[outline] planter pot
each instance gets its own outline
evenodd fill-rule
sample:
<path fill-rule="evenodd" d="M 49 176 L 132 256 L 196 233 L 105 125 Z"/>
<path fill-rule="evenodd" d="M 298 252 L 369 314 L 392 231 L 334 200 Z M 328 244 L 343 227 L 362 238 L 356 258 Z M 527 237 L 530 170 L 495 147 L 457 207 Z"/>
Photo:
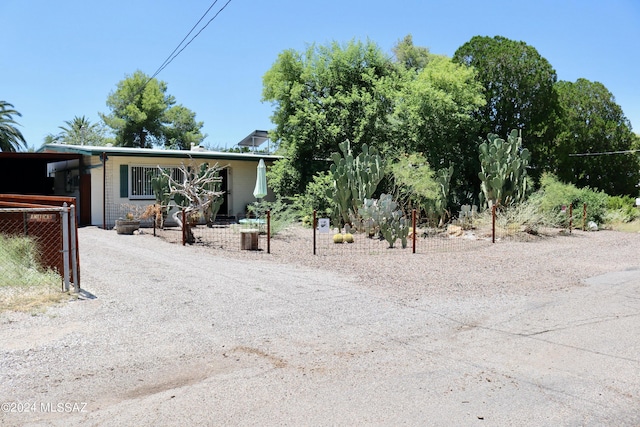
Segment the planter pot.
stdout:
<path fill-rule="evenodd" d="M 115 227 L 117 234 L 123 234 L 132 235 L 134 231 L 138 230 L 140 227 L 140 220 L 131 220 L 117 219 Z"/>

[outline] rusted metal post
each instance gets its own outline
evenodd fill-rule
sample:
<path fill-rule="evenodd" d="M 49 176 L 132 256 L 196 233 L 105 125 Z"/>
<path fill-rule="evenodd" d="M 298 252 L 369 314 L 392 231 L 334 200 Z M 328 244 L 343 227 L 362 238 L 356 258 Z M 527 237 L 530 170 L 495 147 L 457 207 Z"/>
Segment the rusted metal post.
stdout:
<path fill-rule="evenodd" d="M 153 225 L 153 236 L 156 237 L 156 231 L 157 213 L 157 208 L 156 204 L 154 204 L 154 208 Z"/>
<path fill-rule="evenodd" d="M 492 243 L 495 243 L 496 225 L 496 204 L 492 205 Z"/>
<path fill-rule="evenodd" d="M 315 209 L 313 212 L 313 226 L 312 224 L 313 232 L 313 255 L 316 255 L 316 233 L 317 221 L 316 214 L 317 216 L 317 212 Z"/>
<path fill-rule="evenodd" d="M 182 218 L 182 245 L 185 246 L 186 244 L 186 229 L 187 225 L 186 220 L 186 216 L 185 209 L 182 209 L 182 214 L 181 212 Z"/>
<path fill-rule="evenodd" d="M 582 230 L 585 231 L 586 231 L 586 227 L 587 209 L 587 204 L 585 203 L 583 203 L 583 225 Z"/>
<path fill-rule="evenodd" d="M 270 254 L 270 243 L 271 225 L 271 215 L 270 210 L 267 210 L 267 253 Z"/>
<path fill-rule="evenodd" d="M 416 252 L 416 236 L 417 232 L 416 227 L 416 209 L 413 209 L 412 212 L 412 253 L 415 254 Z"/>
<path fill-rule="evenodd" d="M 570 204 L 569 207 L 569 232 L 571 235 L 572 231 L 572 227 L 573 225 L 572 220 L 573 222 L 572 204 Z"/>

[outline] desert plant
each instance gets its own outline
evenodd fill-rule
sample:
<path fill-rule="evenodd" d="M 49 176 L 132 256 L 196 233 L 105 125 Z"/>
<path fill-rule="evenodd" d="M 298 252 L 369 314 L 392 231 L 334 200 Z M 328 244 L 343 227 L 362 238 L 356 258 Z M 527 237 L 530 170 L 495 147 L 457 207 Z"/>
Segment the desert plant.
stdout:
<path fill-rule="evenodd" d="M 547 173 L 542 175 L 540 180 L 539 197 L 539 205 L 542 212 L 548 215 L 562 217 L 566 218 L 566 213 L 560 213 L 563 206 L 567 208 L 572 205 L 574 209 L 582 209 L 584 203 L 587 203 L 587 220 L 602 224 L 606 209 L 608 197 L 605 193 L 588 188 L 590 187 L 578 188 L 572 184 L 568 184 L 560 182 L 555 175 Z M 574 215 L 578 215 L 577 211 Z"/>
<path fill-rule="evenodd" d="M 333 242 L 336 244 L 340 244 L 344 242 L 344 239 L 342 234 L 340 233 L 335 233 L 333 237 Z"/>
<path fill-rule="evenodd" d="M 327 192 L 327 196 L 334 200 L 341 220 L 345 224 L 350 222 L 352 217 L 357 217 L 357 212 L 364 200 L 371 197 L 384 176 L 384 163 L 375 148 L 369 148 L 366 144 L 362 144 L 361 152 L 357 157 L 353 156 L 350 141 L 346 140 L 338 145 L 342 153 L 333 153 L 331 157 L 333 163 L 330 168 L 333 180 L 333 186 Z"/>
<path fill-rule="evenodd" d="M 440 218 L 442 223 L 447 215 L 446 206 L 449 195 L 450 183 L 453 172 L 453 166 L 439 170 L 434 172 L 423 155 L 419 153 L 408 154 L 401 154 L 388 168 L 394 200 L 406 211 L 413 209 L 426 213 L 427 216 Z"/>
<path fill-rule="evenodd" d="M 353 234 L 349 233 L 345 233 L 343 236 L 343 238 L 344 242 L 349 243 L 354 243 L 354 238 Z"/>
<path fill-rule="evenodd" d="M 359 211 L 363 224 L 365 224 L 368 230 L 375 230 L 389 243 L 389 247 L 393 248 L 397 240 L 400 239 L 403 248 L 407 248 L 407 241 L 410 225 L 403 215 L 401 210 L 397 210 L 397 203 L 393 201 L 392 196 L 387 194 L 382 194 L 379 199 L 365 199 L 362 206 Z"/>
<path fill-rule="evenodd" d="M 489 207 L 496 205 L 508 205 L 524 199 L 529 188 L 527 174 L 527 167 L 531 159 L 531 155 L 527 149 L 522 147 L 522 139 L 516 130 L 512 130 L 506 141 L 500 138 L 495 134 L 489 134 L 486 141 L 479 146 L 479 155 L 481 166 L 481 171 L 478 175 L 481 181 L 481 192 L 480 197 L 481 205 L 485 204 Z"/>

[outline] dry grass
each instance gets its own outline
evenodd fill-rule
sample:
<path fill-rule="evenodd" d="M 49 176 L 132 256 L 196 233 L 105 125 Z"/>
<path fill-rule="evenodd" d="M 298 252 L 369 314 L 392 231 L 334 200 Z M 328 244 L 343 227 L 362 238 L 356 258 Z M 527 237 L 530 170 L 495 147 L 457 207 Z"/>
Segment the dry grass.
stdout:
<path fill-rule="evenodd" d="M 20 236 L 14 237 L 0 236 L 0 312 L 7 311 L 16 311 L 31 312 L 41 310 L 63 299 L 68 295 L 61 292 L 61 278 L 55 271 L 43 268 L 40 264 L 40 256 L 36 242 L 29 238 Z"/>
<path fill-rule="evenodd" d="M 71 294 L 61 291 L 58 277 L 58 283 L 54 284 L 48 283 L 38 286 L 5 286 L 0 289 L 0 312 L 9 311 L 25 312 L 34 313 L 41 312 L 48 307 L 69 298 Z"/>

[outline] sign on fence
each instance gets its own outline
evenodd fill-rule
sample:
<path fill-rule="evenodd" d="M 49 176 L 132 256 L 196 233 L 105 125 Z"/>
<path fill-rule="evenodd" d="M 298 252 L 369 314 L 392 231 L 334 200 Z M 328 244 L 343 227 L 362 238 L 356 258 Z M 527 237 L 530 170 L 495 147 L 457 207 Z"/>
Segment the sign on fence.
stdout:
<path fill-rule="evenodd" d="M 318 232 L 322 234 L 328 234 L 330 230 L 330 220 L 327 218 L 319 218 L 318 221 Z"/>

